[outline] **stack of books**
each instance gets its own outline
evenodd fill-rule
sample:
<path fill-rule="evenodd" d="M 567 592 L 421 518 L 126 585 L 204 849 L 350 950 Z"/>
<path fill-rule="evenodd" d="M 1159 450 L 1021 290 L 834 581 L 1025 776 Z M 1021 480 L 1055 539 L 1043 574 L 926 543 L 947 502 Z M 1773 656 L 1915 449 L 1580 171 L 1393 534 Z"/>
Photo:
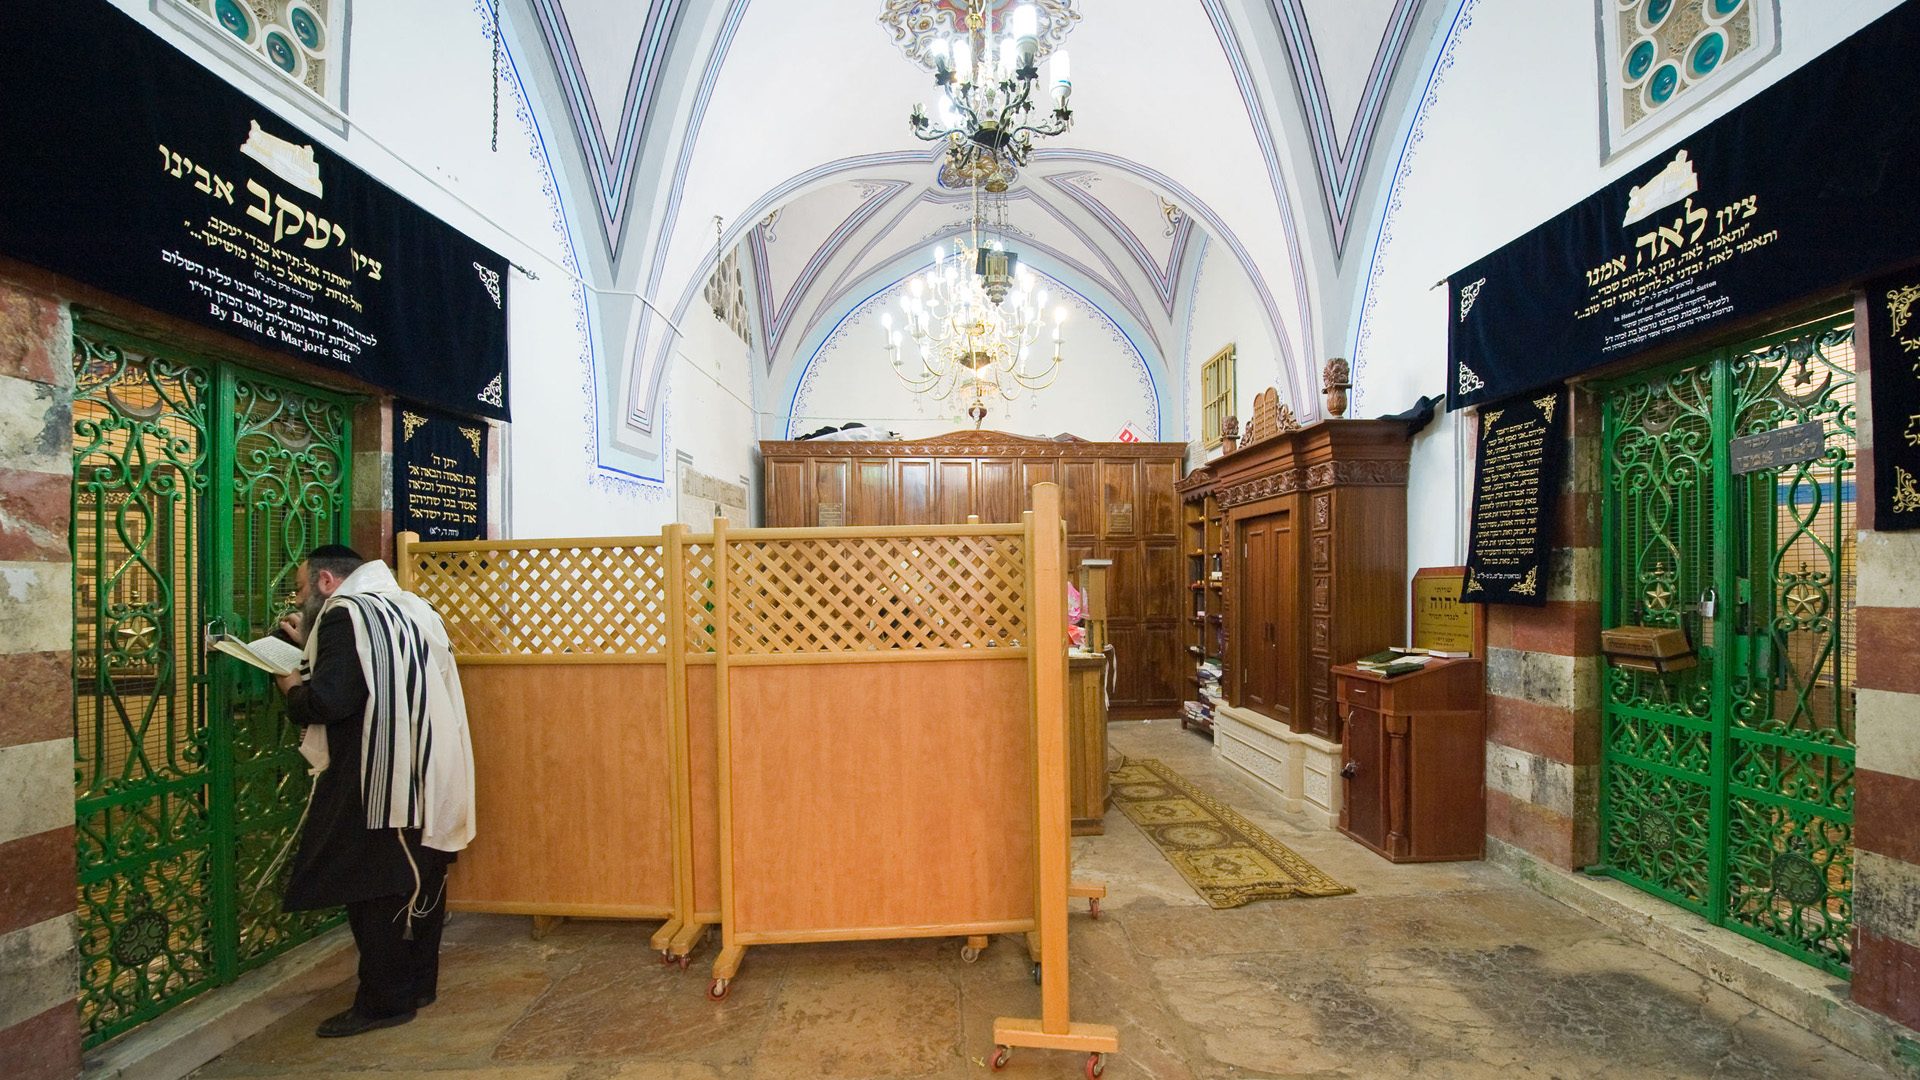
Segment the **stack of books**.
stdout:
<path fill-rule="evenodd" d="M 1210 703 L 1219 701 L 1222 697 L 1220 682 L 1221 678 L 1221 668 L 1217 661 L 1210 659 L 1198 666 L 1197 671 L 1200 684 L 1199 688 L 1202 699 Z"/>

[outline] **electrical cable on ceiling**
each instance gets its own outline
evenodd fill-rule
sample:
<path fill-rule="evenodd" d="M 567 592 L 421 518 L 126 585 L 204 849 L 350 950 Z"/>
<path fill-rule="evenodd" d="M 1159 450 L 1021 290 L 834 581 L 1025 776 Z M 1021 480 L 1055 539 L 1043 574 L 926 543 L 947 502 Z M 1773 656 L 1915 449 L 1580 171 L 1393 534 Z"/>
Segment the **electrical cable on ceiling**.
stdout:
<path fill-rule="evenodd" d="M 492 125 L 491 148 L 493 153 L 498 153 L 500 64 L 502 47 L 502 32 L 500 22 L 498 0 L 493 0 L 492 7 L 493 45 L 492 68 Z"/>

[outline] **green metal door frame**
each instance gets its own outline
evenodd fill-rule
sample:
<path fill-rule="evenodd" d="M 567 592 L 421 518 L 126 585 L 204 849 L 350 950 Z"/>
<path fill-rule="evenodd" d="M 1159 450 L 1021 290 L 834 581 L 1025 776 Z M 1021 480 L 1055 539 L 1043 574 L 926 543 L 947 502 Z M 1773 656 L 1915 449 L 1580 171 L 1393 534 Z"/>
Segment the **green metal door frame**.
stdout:
<path fill-rule="evenodd" d="M 236 635 L 269 631 L 237 609 L 235 554 L 242 549 L 235 522 L 248 519 L 237 478 L 273 456 L 254 445 L 240 461 L 250 402 L 303 402 L 300 416 L 274 415 L 251 430 L 257 443 L 288 439 L 286 459 L 325 473 L 319 494 L 302 487 L 306 516 L 325 525 L 325 536 L 299 537 L 300 541 L 346 540 L 351 514 L 351 398 L 75 318 L 75 363 L 102 380 L 77 379 L 76 410 L 107 421 L 76 417 L 73 556 L 76 594 L 75 663 L 80 664 L 83 628 L 96 666 L 87 682 L 94 713 L 82 717 L 82 694 L 75 697 L 76 753 L 80 751 L 83 718 L 99 761 L 79 761 L 76 776 L 94 776 L 79 802 L 78 865 L 83 1045 L 95 1046 L 214 986 L 223 984 L 338 921 L 338 912 L 276 917 L 249 942 L 248 932 L 261 913 L 243 911 L 242 827 L 289 832 L 299 805 L 281 806 L 283 791 L 245 778 L 287 767 L 298 751 L 274 710 L 246 714 L 280 743 L 244 762 L 236 757 L 238 709 L 258 700 L 265 677 L 235 661 L 209 663 L 199 638 L 205 623 L 218 618 Z M 168 648 L 145 693 L 145 716 L 164 706 L 170 723 L 156 736 L 148 718 L 133 726 L 103 650 L 107 598 L 99 582 L 82 580 L 116 559 L 130 566 L 138 557 L 156 595 L 148 623 Z M 175 775 L 163 780 L 150 766 L 99 779 L 108 733 L 138 758 L 160 737 Z M 157 495 L 187 516 L 181 527 L 194 550 L 161 566 L 145 548 L 155 542 Z M 124 509 L 114 527 L 125 550 L 109 552 L 102 509 L 113 491 L 138 512 L 139 544 L 129 536 Z M 158 482 L 147 454 L 188 423 L 199 439 L 189 463 L 180 446 L 164 445 L 170 477 Z M 80 551 L 83 452 L 88 465 L 94 543 Z M 120 373 L 136 370 L 146 380 L 116 397 Z M 319 437 L 301 427 L 318 413 L 335 425 Z M 159 405 L 130 405 L 128 395 L 160 394 Z M 262 789 L 274 792 L 273 806 L 246 805 L 242 793 L 259 803 Z M 100 589 L 90 609 L 81 606 L 80 590 Z M 168 387 L 196 397 L 168 405 Z M 253 906 L 278 908 L 275 888 Z M 187 880 L 197 852 L 204 870 Z M 203 827 L 184 819 L 204 813 Z"/>
<path fill-rule="evenodd" d="M 1850 581 L 1845 551 L 1853 460 L 1853 372 L 1834 363 L 1822 350 L 1852 347 L 1850 311 L 1597 384 L 1602 403 L 1602 626 L 1639 623 L 1687 628 L 1705 671 L 1659 676 L 1603 666 L 1599 870 L 1843 978 L 1849 970 L 1852 744 L 1845 612 Z M 1816 461 L 1736 477 L 1727 448 L 1732 438 L 1816 418 L 1824 423 L 1829 447 Z M 1782 571 L 1792 546 L 1805 540 L 1821 570 Z M 1656 562 L 1650 578 L 1645 556 L 1654 539 L 1673 554 L 1672 588 Z M 1798 671 L 1789 645 L 1814 640 L 1813 672 Z M 1711 615 L 1687 608 L 1704 582 L 1716 599 Z M 1783 540 L 1781 491 L 1786 490 L 1796 526 Z M 1710 552 L 1686 534 L 1711 521 Z M 1813 702 L 1815 681 L 1832 680 L 1830 702 Z M 1689 551 L 1712 559 L 1706 568 L 1683 566 Z M 1814 535 L 1822 512 L 1831 514 L 1831 536 Z M 1788 698 L 1780 694 L 1782 680 L 1799 683 Z M 1798 504 L 1805 489 L 1813 505 L 1803 516 Z M 1617 803 L 1616 783 L 1634 804 Z"/>

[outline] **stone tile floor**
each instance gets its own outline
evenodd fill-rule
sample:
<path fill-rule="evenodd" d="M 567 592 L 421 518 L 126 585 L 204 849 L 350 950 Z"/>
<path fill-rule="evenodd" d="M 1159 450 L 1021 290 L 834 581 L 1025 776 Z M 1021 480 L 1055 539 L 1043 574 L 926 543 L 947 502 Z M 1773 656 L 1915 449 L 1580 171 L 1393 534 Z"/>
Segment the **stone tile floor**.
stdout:
<path fill-rule="evenodd" d="M 1113 726 L 1116 751 L 1163 760 L 1358 891 L 1345 897 L 1259 903 L 1231 911 L 1211 911 L 1122 813 L 1108 814 L 1106 835 L 1075 840 L 1076 874 L 1109 884 L 1103 919 L 1072 918 L 1074 1017 L 1119 1025 L 1124 1046 L 1105 1071 L 1110 1078 L 1500 1078 L 1768 1078 L 1876 1080 L 1890 1075 L 1483 864 L 1391 865 L 1338 835 L 1276 811 L 1261 790 L 1215 759 L 1207 741 L 1169 721 Z M 961 963 L 956 939 L 768 947 L 752 950 L 726 1002 L 705 999 L 707 944 L 689 972 L 660 966 L 646 944 L 653 925 L 570 921 L 536 942 L 525 918 L 456 915 L 447 932 L 439 1000 L 411 1024 L 346 1040 L 315 1040 L 312 1027 L 351 1000 L 351 979 L 201 1069 L 196 1076 L 499 1078 L 503 1080 L 708 1080 L 712 1078 L 984 1078 L 994 1016 L 1036 1014 L 1039 1001 L 1019 942 L 998 939 L 976 965 Z M 1077 1077 L 1081 1056 L 1017 1050 L 1004 1077 Z"/>

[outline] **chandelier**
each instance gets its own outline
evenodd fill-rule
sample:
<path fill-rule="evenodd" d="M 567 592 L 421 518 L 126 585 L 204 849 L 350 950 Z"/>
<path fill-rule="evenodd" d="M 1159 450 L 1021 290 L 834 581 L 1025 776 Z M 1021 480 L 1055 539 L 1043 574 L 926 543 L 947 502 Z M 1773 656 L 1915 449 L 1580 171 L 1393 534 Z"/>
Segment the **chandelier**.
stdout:
<path fill-rule="evenodd" d="M 1032 349 L 1047 333 L 1047 291 L 999 240 L 980 240 L 979 188 L 975 188 L 973 224 L 966 240 L 934 247 L 932 268 L 911 279 L 900 302 L 903 320 L 897 328 L 891 311 L 881 315 L 886 351 L 896 377 L 923 400 L 965 402 L 967 415 L 980 427 L 991 402 L 1016 400 L 1021 391 L 1041 391 L 1058 378 L 1066 307 L 1052 309 L 1051 358 L 1035 364 Z"/>
<path fill-rule="evenodd" d="M 1012 167 L 1027 164 L 1034 137 L 1063 134 L 1072 124 L 1070 62 L 1065 48 L 1052 50 L 1049 61 L 1053 87 L 1051 114 L 1034 118 L 1034 86 L 1038 80 L 1039 26 L 1037 9 L 1029 2 L 1010 8 L 997 34 L 989 24 L 990 0 L 968 0 L 964 34 L 932 41 L 925 49 L 934 66 L 937 98 L 934 117 L 916 103 L 909 118 L 913 132 L 924 141 L 948 141 L 948 166 L 960 176 L 993 185 L 991 190 L 1004 190 Z"/>

